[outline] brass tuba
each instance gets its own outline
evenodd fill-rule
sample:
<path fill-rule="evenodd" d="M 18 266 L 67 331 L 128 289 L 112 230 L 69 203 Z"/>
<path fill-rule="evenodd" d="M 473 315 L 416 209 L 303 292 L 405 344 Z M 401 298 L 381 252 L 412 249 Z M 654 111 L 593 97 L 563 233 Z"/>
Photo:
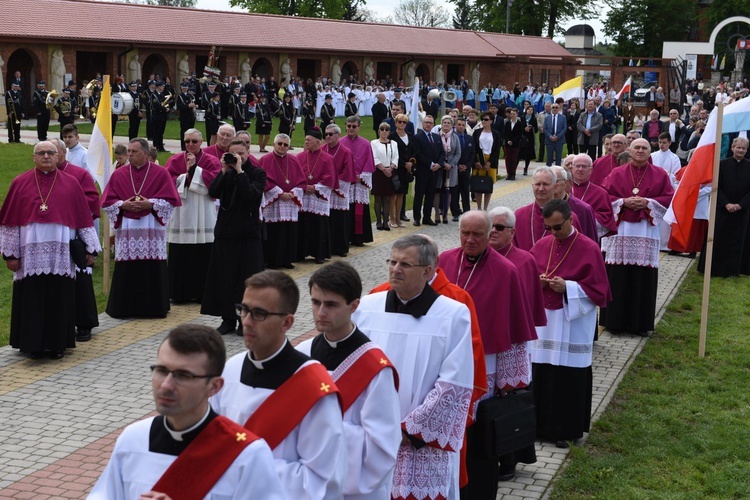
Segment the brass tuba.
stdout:
<path fill-rule="evenodd" d="M 161 104 L 162 104 L 162 107 L 167 108 L 169 108 L 169 101 L 173 98 L 173 94 L 171 93 L 169 93 Z"/>
<path fill-rule="evenodd" d="M 47 97 L 46 100 L 46 107 L 49 111 L 50 110 L 55 107 L 56 104 L 59 97 L 59 93 L 55 90 L 54 89 L 49 92 Z"/>

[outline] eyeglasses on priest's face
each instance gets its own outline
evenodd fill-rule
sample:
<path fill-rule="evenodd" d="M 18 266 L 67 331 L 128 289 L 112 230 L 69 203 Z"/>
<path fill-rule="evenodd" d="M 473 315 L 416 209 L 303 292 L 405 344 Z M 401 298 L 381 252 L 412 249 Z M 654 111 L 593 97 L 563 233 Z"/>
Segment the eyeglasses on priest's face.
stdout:
<path fill-rule="evenodd" d="M 568 221 L 569 217 L 566 217 L 561 223 L 550 226 L 545 224 L 543 227 L 546 230 L 560 231 L 563 227 L 566 222 Z"/>
<path fill-rule="evenodd" d="M 280 147 L 289 147 L 289 143 L 277 142 L 275 144 Z"/>
<path fill-rule="evenodd" d="M 252 320 L 256 322 L 261 322 L 266 320 L 270 316 L 287 316 L 289 313 L 277 312 L 272 312 L 259 308 L 249 308 L 243 304 L 235 304 L 235 309 L 237 316 L 244 320 L 248 315 L 249 315 Z"/>
<path fill-rule="evenodd" d="M 171 374 L 175 383 L 180 384 L 188 384 L 197 379 L 207 379 L 221 376 L 219 375 L 210 375 L 212 374 L 200 375 L 194 374 L 186 370 L 170 370 L 166 367 L 161 365 L 151 365 L 150 369 L 152 373 L 152 377 L 156 380 L 164 380 Z"/>

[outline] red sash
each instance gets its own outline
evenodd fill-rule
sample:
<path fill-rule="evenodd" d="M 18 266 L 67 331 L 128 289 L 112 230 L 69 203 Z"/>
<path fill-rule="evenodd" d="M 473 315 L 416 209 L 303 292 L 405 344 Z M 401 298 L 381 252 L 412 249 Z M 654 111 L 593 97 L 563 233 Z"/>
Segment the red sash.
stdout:
<path fill-rule="evenodd" d="M 339 390 L 323 365 L 316 362 L 308 365 L 299 370 L 268 397 L 245 422 L 244 427 L 265 440 L 273 451 L 303 419 L 319 399 L 330 394 L 337 394 L 340 399 Z"/>
<path fill-rule="evenodd" d="M 227 418 L 222 416 L 216 416 L 199 434 L 168 468 L 153 487 L 153 491 L 164 493 L 173 498 L 183 500 L 199 500 L 205 498 L 216 483 L 244 449 L 258 437 Z"/>
<path fill-rule="evenodd" d="M 398 391 L 398 376 L 395 368 L 382 350 L 376 347 L 372 347 L 361 354 L 345 372 L 336 380 L 336 384 L 340 392 L 342 403 L 342 411 L 346 412 L 374 378 L 382 369 L 389 368 L 393 369 L 396 389 Z"/>

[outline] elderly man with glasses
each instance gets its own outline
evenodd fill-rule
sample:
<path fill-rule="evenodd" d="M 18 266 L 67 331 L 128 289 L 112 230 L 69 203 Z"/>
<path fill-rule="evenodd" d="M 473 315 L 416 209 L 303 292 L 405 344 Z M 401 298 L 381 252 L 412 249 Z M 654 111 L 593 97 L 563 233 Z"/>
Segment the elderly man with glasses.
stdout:
<path fill-rule="evenodd" d="M 260 158 L 260 167 L 266 172 L 267 176 L 261 207 L 263 219 L 266 224 L 266 239 L 264 243 L 264 254 L 267 267 L 274 269 L 281 268 L 294 269 L 293 261 L 297 258 L 298 217 L 308 179 L 304 173 L 296 157 L 288 153 L 290 146 L 290 137 L 285 134 L 277 134 L 273 142 L 273 152 Z"/>
<path fill-rule="evenodd" d="M 54 359 L 62 359 L 66 348 L 75 347 L 75 286 L 76 266 L 82 268 L 93 264 L 94 257 L 101 249 L 95 230 L 90 208 L 78 179 L 57 169 L 58 148 L 50 142 L 42 141 L 35 146 L 33 155 L 34 167 L 14 179 L 0 211 L 0 249 L 7 268 L 13 272 L 13 295 L 10 326 L 10 345 L 35 359 L 47 355 Z M 72 240 L 77 237 L 80 241 L 79 250 L 75 249 Z"/>
<path fill-rule="evenodd" d="M 396 368 L 401 389 L 399 415 L 402 433 L 391 494 L 392 499 L 456 498 L 458 486 L 459 452 L 461 448 L 473 391 L 474 377 L 470 310 L 467 306 L 439 294 L 429 284 L 435 275 L 437 249 L 433 242 L 422 235 L 410 235 L 397 239 L 387 260 L 391 289 L 362 297 L 359 307 L 352 317 L 353 322 L 375 343 L 380 346 Z"/>
<path fill-rule="evenodd" d="M 612 137 L 610 141 L 612 152 L 593 161 L 592 168 L 589 179 L 591 183 L 601 187 L 604 180 L 618 165 L 618 156 L 628 148 L 628 138 L 622 134 L 617 134 Z"/>

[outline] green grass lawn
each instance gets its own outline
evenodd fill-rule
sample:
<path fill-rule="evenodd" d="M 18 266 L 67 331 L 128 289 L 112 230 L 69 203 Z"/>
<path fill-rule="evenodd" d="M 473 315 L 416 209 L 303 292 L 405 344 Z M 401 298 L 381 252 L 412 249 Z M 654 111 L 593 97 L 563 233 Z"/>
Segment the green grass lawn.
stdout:
<path fill-rule="evenodd" d="M 180 122 L 174 119 L 170 119 L 167 123 L 165 131 L 165 139 L 170 139 L 179 140 L 180 130 Z M 371 141 L 376 138 L 376 134 L 372 129 L 372 117 L 363 117 L 360 131 L 360 135 Z M 122 143 L 127 142 L 128 126 L 128 121 L 120 121 L 115 130 L 115 143 Z M 297 130 L 292 135 L 292 143 L 293 147 L 302 147 L 304 143 L 304 135 L 302 131 L 302 124 L 297 124 Z M 76 123 L 80 134 L 91 134 L 93 126 L 89 121 Z M 142 138 L 146 136 L 146 121 L 142 120 L 139 130 L 139 134 Z M 249 130 L 252 136 L 254 145 L 257 145 L 254 121 Z M 278 120 L 274 120 L 274 124 L 271 135 L 271 140 L 278 132 Z M 336 119 L 336 123 L 345 131 L 345 118 L 341 117 Z M 205 135 L 205 124 L 202 122 L 197 122 L 195 127 Z M 50 133 L 59 133 L 60 128 L 58 123 L 57 125 L 51 125 L 49 129 Z M 32 127 L 24 127 L 29 130 L 37 130 Z M 208 144 L 204 137 L 204 146 Z"/>
<path fill-rule="evenodd" d="M 750 277 L 712 279 L 706 358 L 697 357 L 701 305 L 702 277 L 692 269 L 655 332 L 629 370 L 604 414 L 594 425 L 586 445 L 572 449 L 572 460 L 554 487 L 552 498 L 623 498 L 627 499 L 680 498 L 750 498 L 750 364 L 750 321 L 747 312 L 750 307 Z"/>

